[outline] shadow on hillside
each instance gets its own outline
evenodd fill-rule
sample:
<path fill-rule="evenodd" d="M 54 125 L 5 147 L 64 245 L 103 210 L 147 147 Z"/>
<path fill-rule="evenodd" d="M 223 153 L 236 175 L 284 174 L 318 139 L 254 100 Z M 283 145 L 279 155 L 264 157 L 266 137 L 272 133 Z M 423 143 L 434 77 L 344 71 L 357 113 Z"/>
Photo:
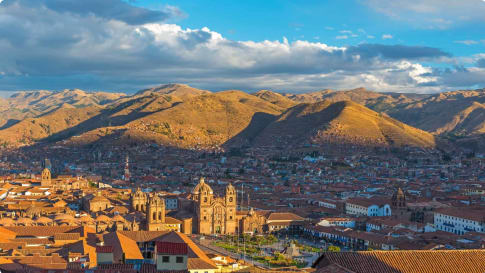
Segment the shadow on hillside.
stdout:
<path fill-rule="evenodd" d="M 129 107 L 140 100 L 129 101 L 121 104 L 113 108 L 103 109 L 101 113 L 86 120 L 74 126 L 53 134 L 50 136 L 40 140 L 42 142 L 53 142 L 66 139 L 76 135 L 82 135 L 82 134 L 99 128 L 121 126 L 135 120 L 167 109 L 173 107 L 179 103 L 174 103 L 169 107 L 161 108 L 155 111 L 143 111 L 147 106 L 154 102 L 157 98 L 154 98 L 132 110 L 128 113 L 123 115 L 111 116 Z"/>
<path fill-rule="evenodd" d="M 6 123 L 2 126 L 1 125 L 0 130 L 6 129 L 18 123 L 19 121 L 20 123 L 20 120 L 12 119 L 8 119 Z"/>
<path fill-rule="evenodd" d="M 226 148 L 238 146 L 239 147 L 252 145 L 252 144 L 255 139 L 267 126 L 278 118 L 278 116 L 262 112 L 256 112 L 253 116 L 250 122 L 247 127 L 238 134 L 226 141 L 222 146 Z"/>

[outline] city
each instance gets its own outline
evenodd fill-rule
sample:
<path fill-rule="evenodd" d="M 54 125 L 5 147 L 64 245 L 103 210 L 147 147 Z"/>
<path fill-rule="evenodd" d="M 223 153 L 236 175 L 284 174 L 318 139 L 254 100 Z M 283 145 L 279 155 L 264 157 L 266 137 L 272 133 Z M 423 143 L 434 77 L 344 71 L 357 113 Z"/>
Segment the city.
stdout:
<path fill-rule="evenodd" d="M 337 0 L 244 0 L 0 0 L 0 273 L 294 273 L 485 273 L 485 1 L 476 0 Z"/>

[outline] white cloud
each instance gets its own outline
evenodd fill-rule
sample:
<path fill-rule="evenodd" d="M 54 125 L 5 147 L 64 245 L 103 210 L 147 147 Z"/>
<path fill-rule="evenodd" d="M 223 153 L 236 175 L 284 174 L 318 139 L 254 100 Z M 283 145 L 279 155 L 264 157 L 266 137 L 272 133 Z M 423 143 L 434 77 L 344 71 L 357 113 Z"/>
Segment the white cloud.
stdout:
<path fill-rule="evenodd" d="M 367 5 L 377 11 L 397 20 L 405 21 L 419 28 L 437 28 L 442 29 L 454 26 L 460 23 L 467 23 L 475 21 L 485 21 L 485 3 L 474 0 L 423 0 L 410 2 L 409 0 L 361 0 Z"/>
<path fill-rule="evenodd" d="M 231 40 L 214 30 L 208 28 L 192 29 L 162 22 L 136 23 L 143 19 L 127 15 L 120 19 L 116 16 L 108 19 L 106 13 L 102 16 L 91 13 L 69 13 L 30 2 L 18 0 L 15 4 L 1 5 L 0 14 L 0 51 L 5 53 L 0 60 L 0 71 L 4 72 L 0 86 L 4 90 L 20 88 L 30 89 L 47 88 L 59 89 L 77 87 L 127 91 L 165 82 L 181 82 L 195 85 L 202 88 L 215 89 L 235 88 L 248 89 L 272 88 L 281 90 L 304 91 L 329 87 L 341 89 L 363 86 L 380 91 L 435 91 L 444 85 L 444 72 L 436 73 L 430 68 L 420 64 L 421 60 L 432 61 L 449 55 L 435 48 L 395 45 L 361 44 L 354 46 L 338 47 L 319 42 L 299 40 L 291 42 L 284 36 L 281 41 L 239 41 Z M 460 82 L 466 82 L 466 72 L 456 72 L 445 75 L 460 78 Z M 481 70 L 469 70 L 474 76 L 468 79 L 475 84 Z M 128 9 L 125 14 L 134 14 Z"/>
<path fill-rule="evenodd" d="M 338 35 L 340 36 L 336 36 L 336 39 L 348 39 L 348 35 Z"/>
<path fill-rule="evenodd" d="M 367 38 L 369 39 L 373 39 L 376 37 L 372 35 L 367 35 Z"/>
<path fill-rule="evenodd" d="M 478 44 L 478 42 L 474 40 L 457 40 L 459 41 L 455 41 L 453 42 L 467 45 L 471 45 Z"/>
<path fill-rule="evenodd" d="M 391 39 L 394 37 L 392 35 L 388 34 L 383 34 L 382 37 L 382 39 Z"/>

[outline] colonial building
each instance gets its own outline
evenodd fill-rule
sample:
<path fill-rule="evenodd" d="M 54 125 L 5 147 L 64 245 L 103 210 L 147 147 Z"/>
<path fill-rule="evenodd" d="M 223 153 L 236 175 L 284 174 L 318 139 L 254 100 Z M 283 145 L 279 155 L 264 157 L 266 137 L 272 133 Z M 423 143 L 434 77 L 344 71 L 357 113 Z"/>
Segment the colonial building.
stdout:
<path fill-rule="evenodd" d="M 145 212 L 146 210 L 146 206 L 148 201 L 147 199 L 147 195 L 144 193 L 138 188 L 134 194 L 132 194 L 131 199 L 131 206 L 133 211 Z"/>
<path fill-rule="evenodd" d="M 99 191 L 95 194 L 97 195 L 92 195 L 84 197 L 83 201 L 84 207 L 85 210 L 89 212 L 98 212 L 106 210 L 112 207 L 112 205 L 108 198 L 101 196 L 101 192 Z"/>
<path fill-rule="evenodd" d="M 51 173 L 49 169 L 47 168 L 46 168 L 42 171 L 41 178 L 41 186 L 50 186 L 51 184 Z"/>
<path fill-rule="evenodd" d="M 146 231 L 182 231 L 182 221 L 171 217 L 166 217 L 166 208 L 165 199 L 159 197 L 156 193 L 149 197 L 138 188 L 131 196 L 131 206 L 132 210 L 140 212 L 145 213 L 146 227 Z"/>
<path fill-rule="evenodd" d="M 193 227 L 197 228 L 197 232 L 201 234 L 232 234 L 237 233 L 238 225 L 237 226 L 236 211 L 237 197 L 235 188 L 230 184 L 226 187 L 224 196 L 220 197 L 215 197 L 212 189 L 209 185 L 205 183 L 204 178 L 201 178 L 198 185 L 192 190 L 192 199 L 194 202 L 196 223 Z"/>
<path fill-rule="evenodd" d="M 251 210 L 242 213 L 238 213 L 239 227 L 240 232 L 247 234 L 262 234 L 263 232 L 263 228 L 266 223 L 266 217 L 255 212 L 253 208 L 249 209 Z"/>
<path fill-rule="evenodd" d="M 163 198 L 159 198 L 156 194 L 150 198 L 148 203 L 146 216 L 147 222 L 147 230 L 150 231 L 160 231 L 165 230 L 165 202 Z"/>

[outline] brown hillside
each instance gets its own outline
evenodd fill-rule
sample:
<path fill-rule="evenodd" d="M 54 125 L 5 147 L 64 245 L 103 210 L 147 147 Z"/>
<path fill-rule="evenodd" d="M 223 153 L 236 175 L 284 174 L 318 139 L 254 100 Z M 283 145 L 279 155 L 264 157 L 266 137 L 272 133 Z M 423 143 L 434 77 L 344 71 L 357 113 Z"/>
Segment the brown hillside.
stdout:
<path fill-rule="evenodd" d="M 427 131 L 439 134 L 443 134 L 450 133 L 462 135 L 472 135 L 485 133 L 485 89 L 480 90 L 456 91 L 440 93 L 418 101 L 405 105 L 398 106 L 388 111 L 390 115 L 402 121 Z"/>
<path fill-rule="evenodd" d="M 256 139 L 257 145 L 280 145 L 312 143 L 348 143 L 375 146 L 402 146 L 435 147 L 435 141 L 431 134 L 406 125 L 398 121 L 373 111 L 361 105 L 349 101 L 333 102 L 325 100 L 320 102 L 298 105 L 288 110 L 266 128 Z"/>
<path fill-rule="evenodd" d="M 253 95 L 262 99 L 278 106 L 285 109 L 296 105 L 298 103 L 278 93 L 268 90 L 261 90 L 251 95 Z"/>
<path fill-rule="evenodd" d="M 82 109 L 72 108 L 73 107 L 64 108 L 60 108 L 46 115 L 36 118 L 27 118 L 6 129 L 0 130 L 0 142 L 15 146 L 19 145 L 32 144 L 36 141 L 41 140 L 54 134 L 77 125 L 99 114 L 102 109 L 96 106 L 90 106 Z"/>
<path fill-rule="evenodd" d="M 152 93 L 156 93 L 158 94 L 175 96 L 180 98 L 185 99 L 205 94 L 211 93 L 210 91 L 194 88 L 188 85 L 182 84 L 167 84 L 156 87 L 142 90 L 136 93 L 135 96 L 139 95 L 146 96 Z"/>
<path fill-rule="evenodd" d="M 58 109 L 75 107 L 80 108 L 92 106 L 102 107 L 119 99 L 127 95 L 120 93 L 98 92 L 86 92 L 78 89 L 66 90 L 59 92 L 43 91 L 27 91 L 15 93 L 10 97 L 0 104 L 0 130 L 7 128 L 26 118 L 32 118 L 55 111 Z"/>
<path fill-rule="evenodd" d="M 136 141 L 147 141 L 187 148 L 199 147 L 204 148 L 217 147 L 237 136 L 241 139 L 250 138 L 261 130 L 275 117 L 282 112 L 282 108 L 241 91 L 226 91 L 193 97 L 164 110 L 149 114 L 124 125 L 106 128 L 98 128 L 85 132 L 82 136 L 69 139 L 73 143 L 84 143 L 88 138 L 90 142 L 105 140 L 125 142 Z M 260 124 L 258 127 L 253 124 Z"/>

